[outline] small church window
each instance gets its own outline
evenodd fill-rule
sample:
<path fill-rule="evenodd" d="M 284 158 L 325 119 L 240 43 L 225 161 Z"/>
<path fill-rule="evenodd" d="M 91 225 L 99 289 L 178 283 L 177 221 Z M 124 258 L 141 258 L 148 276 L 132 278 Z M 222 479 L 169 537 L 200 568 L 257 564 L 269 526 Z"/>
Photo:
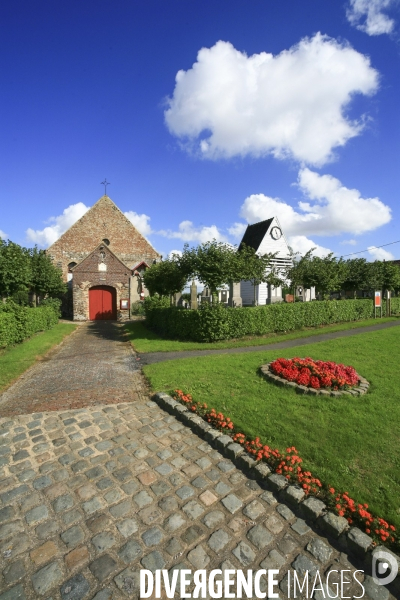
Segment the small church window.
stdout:
<path fill-rule="evenodd" d="M 75 262 L 70 262 L 68 265 L 68 269 L 69 271 L 75 266 L 76 266 L 77 263 Z"/>
<path fill-rule="evenodd" d="M 106 238 L 102 240 L 104 244 L 108 246 L 110 245 L 110 241 Z"/>

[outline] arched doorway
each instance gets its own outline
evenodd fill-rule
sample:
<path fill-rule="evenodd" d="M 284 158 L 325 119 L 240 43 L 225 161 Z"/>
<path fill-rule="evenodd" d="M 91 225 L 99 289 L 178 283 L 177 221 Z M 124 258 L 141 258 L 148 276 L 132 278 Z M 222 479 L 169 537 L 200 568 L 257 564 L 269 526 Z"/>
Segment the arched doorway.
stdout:
<path fill-rule="evenodd" d="M 96 286 L 89 289 L 89 320 L 116 320 L 117 316 L 116 295 L 116 290 L 109 286 Z"/>

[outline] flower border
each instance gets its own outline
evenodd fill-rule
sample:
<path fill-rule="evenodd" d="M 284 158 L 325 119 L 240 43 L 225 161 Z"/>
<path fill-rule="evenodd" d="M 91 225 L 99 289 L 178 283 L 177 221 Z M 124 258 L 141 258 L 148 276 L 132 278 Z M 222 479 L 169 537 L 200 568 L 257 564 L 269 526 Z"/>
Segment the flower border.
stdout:
<path fill-rule="evenodd" d="M 298 508 L 303 518 L 316 522 L 329 536 L 346 540 L 347 548 L 356 554 L 364 556 L 369 552 L 373 553 L 386 547 L 377 544 L 386 544 L 400 563 L 400 557 L 392 552 L 400 552 L 400 539 L 394 526 L 383 519 L 368 512 L 368 504 L 358 504 L 345 492 L 339 492 L 330 486 L 322 483 L 308 471 L 303 470 L 300 465 L 303 461 L 294 447 L 286 448 L 286 454 L 262 445 L 259 438 L 252 440 L 236 430 L 232 421 L 221 413 L 217 413 L 214 409 L 209 410 L 207 404 L 194 401 L 190 394 L 185 394 L 181 389 L 172 392 L 176 399 L 163 392 L 156 393 L 153 397 L 162 407 L 173 414 L 229 458 L 241 469 L 250 473 L 253 478 L 264 480 L 268 488 L 274 492 L 278 492 L 282 500 Z"/>
<path fill-rule="evenodd" d="M 261 366 L 260 370 L 264 377 L 275 384 L 295 389 L 299 393 L 308 394 L 316 396 L 324 396 L 339 397 L 343 395 L 353 396 L 357 396 L 365 394 L 368 392 L 370 384 L 366 379 L 357 373 L 359 380 L 359 386 L 346 390 L 342 390 L 316 389 L 298 384 L 294 382 L 291 382 L 275 374 L 270 367 L 274 360 Z"/>

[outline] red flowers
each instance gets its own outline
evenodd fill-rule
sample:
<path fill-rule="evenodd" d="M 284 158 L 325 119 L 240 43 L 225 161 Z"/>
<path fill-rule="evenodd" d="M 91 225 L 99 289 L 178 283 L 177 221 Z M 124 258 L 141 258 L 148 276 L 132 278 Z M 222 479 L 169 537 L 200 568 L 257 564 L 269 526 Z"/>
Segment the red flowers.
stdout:
<path fill-rule="evenodd" d="M 395 532 L 395 527 L 369 512 L 367 504 L 358 504 L 349 496 L 348 492 L 338 492 L 331 486 L 323 485 L 319 479 L 313 476 L 311 472 L 301 466 L 303 461 L 295 447 L 289 447 L 283 452 L 262 444 L 260 438 L 250 439 L 242 432 L 234 432 L 235 427 L 230 418 L 214 409 L 208 410 L 207 404 L 194 401 L 191 395 L 185 393 L 181 390 L 176 390 L 173 394 L 174 398 L 188 405 L 188 409 L 198 414 L 214 427 L 226 434 L 231 435 L 233 441 L 242 445 L 246 451 L 258 461 L 266 461 L 273 471 L 286 477 L 290 483 L 295 483 L 301 486 L 306 495 L 313 494 L 321 499 L 338 515 L 346 518 L 349 524 L 359 527 L 373 538 L 375 542 L 390 542 L 397 551 L 399 547 L 399 538 Z M 357 376 L 352 367 L 343 367 L 343 365 L 336 365 L 344 369 L 352 369 Z M 281 364 L 285 361 L 289 363 L 286 359 L 277 359 Z M 314 375 L 310 375 L 309 378 L 311 385 Z M 303 375 L 305 380 L 308 375 L 304 370 Z M 334 365 L 336 363 L 324 363 L 323 364 Z M 309 368 L 302 365 L 301 369 Z M 305 362 L 312 359 L 304 359 Z M 298 361 L 303 359 L 292 359 Z"/>
<path fill-rule="evenodd" d="M 282 378 L 304 386 L 316 389 L 325 388 L 337 390 L 349 389 L 359 383 L 359 376 L 353 367 L 335 363 L 330 361 L 315 361 L 308 357 L 304 359 L 298 358 L 289 359 L 279 358 L 270 364 L 270 368 L 275 374 Z"/>

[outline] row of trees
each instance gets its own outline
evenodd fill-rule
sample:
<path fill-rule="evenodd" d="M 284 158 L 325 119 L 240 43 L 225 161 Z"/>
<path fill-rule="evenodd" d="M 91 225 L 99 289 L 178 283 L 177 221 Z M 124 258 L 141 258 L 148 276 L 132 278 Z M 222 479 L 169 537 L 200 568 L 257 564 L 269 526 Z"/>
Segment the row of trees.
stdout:
<path fill-rule="evenodd" d="M 357 291 L 368 290 L 400 290 L 400 269 L 392 263 L 382 261 L 368 262 L 362 258 L 346 260 L 336 258 L 332 253 L 322 258 L 313 255 L 313 248 L 303 256 L 292 252 L 290 267 L 278 268 L 274 261 L 276 254 L 266 254 L 258 256 L 252 248 L 244 246 L 239 250 L 235 247 L 214 240 L 193 248 L 185 244 L 182 256 L 174 255 L 170 258 L 154 265 L 144 273 L 143 278 L 150 295 L 169 296 L 182 291 L 190 279 L 196 279 L 209 288 L 212 295 L 216 295 L 218 289 L 225 285 L 246 280 L 252 281 L 255 286 L 263 282 L 288 288 L 294 292 L 299 287 L 308 288 L 315 287 L 318 294 L 322 297 L 328 297 L 332 292 L 351 291 L 356 295 Z"/>
<path fill-rule="evenodd" d="M 287 280 L 293 288 L 301 286 L 305 288 L 315 287 L 317 292 L 323 297 L 327 297 L 333 292 L 352 292 L 355 298 L 358 291 L 382 290 L 384 292 L 388 290 L 392 291 L 400 289 L 400 270 L 398 266 L 390 262 L 380 261 L 368 262 L 363 258 L 357 258 L 345 260 L 336 258 L 332 253 L 322 258 L 313 255 L 311 250 L 303 256 L 294 255 L 292 265 L 285 274 Z"/>
<path fill-rule="evenodd" d="M 280 285 L 282 280 L 281 275 L 273 265 L 274 254 L 257 255 L 253 248 L 244 247 L 239 251 L 234 247 L 214 240 L 192 248 L 185 244 L 182 255 L 174 255 L 170 258 L 154 265 L 144 273 L 143 278 L 146 287 L 151 295 L 169 296 L 182 291 L 190 279 L 196 279 L 209 288 L 212 295 L 216 295 L 218 289 L 227 284 L 235 283 L 245 280 L 250 280 L 256 285 L 262 282 L 267 282 L 273 285 Z"/>
<path fill-rule="evenodd" d="M 28 293 L 36 304 L 38 296 L 58 297 L 66 292 L 66 285 L 63 281 L 60 269 L 56 268 L 46 253 L 36 247 L 32 249 L 24 248 L 11 241 L 0 240 L 0 295 L 4 302 L 9 297 L 18 302 L 24 303 L 28 302 Z"/>

